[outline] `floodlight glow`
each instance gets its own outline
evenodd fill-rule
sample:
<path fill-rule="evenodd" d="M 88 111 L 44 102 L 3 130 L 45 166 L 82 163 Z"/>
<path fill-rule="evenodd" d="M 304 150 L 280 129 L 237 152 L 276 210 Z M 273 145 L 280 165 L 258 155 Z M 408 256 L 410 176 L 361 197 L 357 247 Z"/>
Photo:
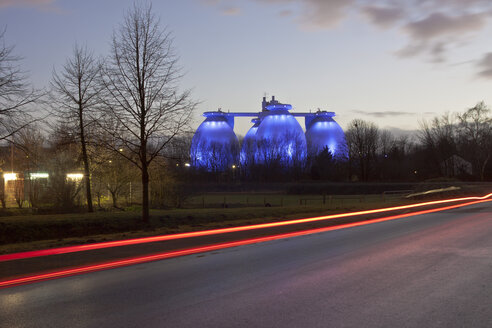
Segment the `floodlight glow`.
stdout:
<path fill-rule="evenodd" d="M 4 176 L 4 181 L 6 182 L 10 181 L 14 181 L 18 179 L 17 174 L 18 173 L 4 173 L 3 178 Z"/>
<path fill-rule="evenodd" d="M 78 181 L 82 179 L 84 175 L 81 173 L 70 173 L 66 175 L 67 179 L 71 180 Z"/>
<path fill-rule="evenodd" d="M 308 155 L 312 157 L 316 156 L 326 149 L 336 158 L 348 158 L 348 150 L 345 137 L 343 130 L 333 118 L 335 115 L 333 112 L 319 111 L 306 117 L 306 135 Z"/>
<path fill-rule="evenodd" d="M 277 105 L 266 107 L 270 110 L 262 118 L 254 137 L 256 144 L 254 148 L 254 162 L 260 164 L 278 163 L 283 167 L 293 167 L 296 165 L 303 165 L 306 158 L 306 139 L 302 128 L 294 116 L 284 109 L 277 109 Z"/>
<path fill-rule="evenodd" d="M 47 173 L 30 173 L 30 178 L 33 179 L 45 178 L 49 178 L 49 174 Z"/>
<path fill-rule="evenodd" d="M 191 165 L 196 168 L 211 171 L 224 171 L 232 166 L 233 163 L 237 163 L 239 158 L 239 142 L 233 130 L 233 121 L 234 117 L 222 112 L 207 112 L 203 115 L 207 118 L 197 129 L 193 137 L 190 150 Z"/>

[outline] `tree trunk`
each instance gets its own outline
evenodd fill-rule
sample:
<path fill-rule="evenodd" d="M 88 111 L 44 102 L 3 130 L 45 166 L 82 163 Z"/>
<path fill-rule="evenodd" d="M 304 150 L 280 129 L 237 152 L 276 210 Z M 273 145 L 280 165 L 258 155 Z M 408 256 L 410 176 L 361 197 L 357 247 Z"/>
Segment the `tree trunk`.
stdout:
<path fill-rule="evenodd" d="M 117 191 L 114 191 L 114 192 L 110 190 L 111 195 L 112 199 L 113 206 L 114 208 L 118 208 L 117 203 Z"/>
<path fill-rule="evenodd" d="M 482 165 L 481 169 L 480 176 L 481 181 L 484 181 L 484 175 L 485 169 L 490 157 L 490 154 L 488 154 L 483 164 Z"/>
<path fill-rule="evenodd" d="M 149 175 L 148 170 L 147 163 L 142 163 L 142 220 L 147 223 L 150 221 L 149 206 Z"/>
<path fill-rule="evenodd" d="M 93 206 L 92 201 L 91 188 L 90 173 L 88 163 L 86 162 L 87 160 L 86 158 L 84 161 L 84 168 L 85 172 L 84 173 L 86 189 L 86 196 L 87 200 L 88 212 L 93 212 Z M 83 156 L 86 157 L 87 155 Z"/>
<path fill-rule="evenodd" d="M 87 152 L 85 136 L 83 116 L 83 109 L 81 104 L 79 101 L 79 114 L 80 134 L 80 138 L 82 151 L 82 155 L 84 166 L 84 178 L 86 189 L 86 193 L 88 212 L 93 212 L 93 208 L 91 190 L 90 172 L 88 155 Z M 80 88 L 79 91 L 80 94 Z"/>

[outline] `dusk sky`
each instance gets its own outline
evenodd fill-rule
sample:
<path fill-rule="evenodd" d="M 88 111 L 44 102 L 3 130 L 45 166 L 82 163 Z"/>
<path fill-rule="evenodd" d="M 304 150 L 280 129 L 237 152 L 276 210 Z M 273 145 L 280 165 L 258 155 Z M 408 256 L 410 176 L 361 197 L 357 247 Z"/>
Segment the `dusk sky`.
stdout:
<path fill-rule="evenodd" d="M 350 119 L 359 118 L 376 122 L 382 128 L 417 129 L 420 121 L 445 113 L 461 111 L 483 100 L 492 106 L 492 0 L 236 0 L 153 1 L 154 12 L 175 36 L 175 47 L 186 75 L 182 81 L 183 88 L 193 88 L 193 97 L 201 102 L 196 114 L 195 127 L 202 121 L 201 113 L 208 110 L 259 111 L 262 95 L 274 95 L 282 102 L 292 104 L 295 112 L 322 109 L 336 112 L 336 120 L 345 128 Z M 125 11 L 132 6 L 133 0 L 0 0 L 0 25 L 6 28 L 6 43 L 15 46 L 15 53 L 23 57 L 22 65 L 36 87 L 48 88 L 53 67 L 59 68 L 71 54 L 74 43 L 85 44 L 99 56 L 107 56 L 112 32 L 123 19 Z M 250 125 L 247 119 L 238 118 L 236 132 L 244 135 Z"/>

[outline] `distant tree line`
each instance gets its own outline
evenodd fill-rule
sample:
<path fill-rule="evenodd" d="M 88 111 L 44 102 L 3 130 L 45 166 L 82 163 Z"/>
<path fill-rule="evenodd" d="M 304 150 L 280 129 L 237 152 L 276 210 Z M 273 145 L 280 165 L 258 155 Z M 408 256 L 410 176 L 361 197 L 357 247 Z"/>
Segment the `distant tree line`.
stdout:
<path fill-rule="evenodd" d="M 216 179 L 242 181 L 271 182 L 312 180 L 333 181 L 383 181 L 387 182 L 418 181 L 439 178 L 448 178 L 464 180 L 483 181 L 492 180 L 492 164 L 490 159 L 492 148 L 492 119 L 490 110 L 484 102 L 480 102 L 460 113 L 447 113 L 430 121 L 420 122 L 420 128 L 412 135 L 403 135 L 397 136 L 389 130 L 382 129 L 372 122 L 359 119 L 351 121 L 345 131 L 347 157 L 333 156 L 327 148 L 321 151 L 315 156 L 308 157 L 306 161 L 293 161 L 290 166 L 282 162 L 282 156 L 274 156 L 275 152 L 265 154 L 262 161 L 257 161 L 254 150 L 241 161 L 245 164 L 241 167 L 229 168 L 227 172 L 220 170 L 216 172 L 197 171 L 197 178 L 209 179 L 212 175 Z M 284 146 L 280 140 L 275 140 L 276 147 L 264 147 L 268 149 L 286 148 L 288 141 Z M 223 167 L 222 163 L 216 167 Z"/>

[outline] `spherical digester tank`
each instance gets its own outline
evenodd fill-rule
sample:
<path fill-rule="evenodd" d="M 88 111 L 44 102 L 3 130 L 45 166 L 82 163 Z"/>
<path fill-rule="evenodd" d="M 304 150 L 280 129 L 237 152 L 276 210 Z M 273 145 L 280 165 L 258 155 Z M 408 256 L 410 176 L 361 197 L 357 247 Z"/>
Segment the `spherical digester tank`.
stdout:
<path fill-rule="evenodd" d="M 261 122 L 256 133 L 256 143 L 255 162 L 268 165 L 276 163 L 284 167 L 303 166 L 306 155 L 306 149 L 307 149 L 305 136 L 302 128 L 294 116 L 288 112 L 292 107 L 291 105 L 277 104 L 268 105 L 266 111 L 262 112 L 260 117 Z"/>
<path fill-rule="evenodd" d="M 233 122 L 231 118 L 227 117 L 227 113 L 217 112 L 208 112 L 204 113 L 205 119 L 196 131 L 192 139 L 190 151 L 191 162 L 194 167 L 211 171 L 223 171 L 231 167 L 238 164 L 239 156 L 239 144 L 238 139 L 233 130 Z"/>
<path fill-rule="evenodd" d="M 255 124 L 249 129 L 244 138 L 242 144 L 240 155 L 240 162 L 242 166 L 246 166 L 254 164 L 254 156 L 256 149 L 256 133 L 261 122 L 258 118 L 254 118 L 251 122 Z"/>
<path fill-rule="evenodd" d="M 312 157 L 317 155 L 326 148 L 327 148 L 335 158 L 343 158 L 347 157 L 348 153 L 344 131 L 333 118 L 335 116 L 335 112 L 319 111 L 307 117 L 306 118 L 306 138 L 308 155 Z"/>

